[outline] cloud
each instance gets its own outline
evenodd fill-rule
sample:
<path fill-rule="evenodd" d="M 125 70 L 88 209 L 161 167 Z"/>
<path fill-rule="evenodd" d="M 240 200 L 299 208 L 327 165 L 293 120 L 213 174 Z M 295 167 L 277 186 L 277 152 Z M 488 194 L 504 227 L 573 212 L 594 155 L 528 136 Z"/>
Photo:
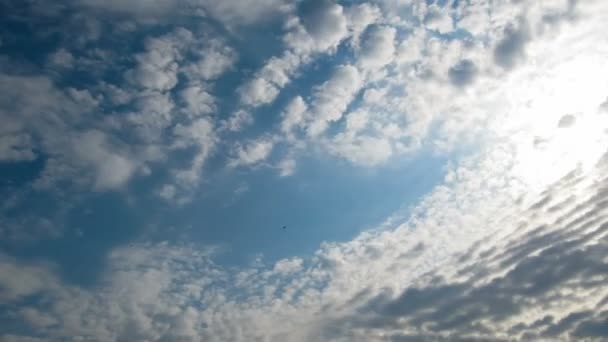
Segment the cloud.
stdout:
<path fill-rule="evenodd" d="M 348 23 L 342 6 L 330 0 L 315 0 L 301 5 L 301 14 L 300 19 L 306 33 L 312 38 L 315 50 L 322 50 L 335 49 L 342 39 L 346 37 L 348 32 L 347 27 Z M 308 49 L 298 45 L 298 40 L 293 40 L 295 49 L 299 50 Z"/>
<path fill-rule="evenodd" d="M 234 153 L 235 154 L 234 158 L 230 161 L 229 166 L 233 167 L 244 166 L 250 166 L 263 161 L 269 156 L 272 151 L 274 144 L 272 140 L 265 138 L 261 138 L 248 142 L 246 146 L 239 145 L 241 144 L 236 145 Z"/>
<path fill-rule="evenodd" d="M 8 302 L 17 301 L 40 292 L 52 289 L 57 280 L 55 276 L 47 265 L 17 263 L 15 259 L 5 255 L 0 255 L 0 274 L 2 274 L 2 280 L 0 280 L 0 298 L 4 303 Z"/>
<path fill-rule="evenodd" d="M 605 338 L 607 199 L 605 126 L 596 118 L 597 105 L 605 100 L 606 81 L 596 76 L 607 71 L 601 49 L 604 6 L 600 1 L 580 3 L 585 20 L 564 22 L 563 30 L 550 36 L 536 33 L 537 22 L 530 13 L 529 37 L 509 25 L 525 8 L 512 3 L 492 8 L 492 20 L 486 20 L 486 7 L 476 2 L 460 2 L 454 12 L 469 19 L 455 20 L 484 41 L 444 40 L 420 27 L 410 30 L 400 16 L 412 9 L 393 2 L 382 5 L 383 22 L 367 31 L 350 22 L 351 10 L 330 2 L 315 3 L 298 18 L 291 13 L 286 28 L 292 51 L 270 60 L 253 77 L 277 94 L 293 77 L 304 55 L 325 47 L 329 53 L 356 31 L 366 32 L 344 49 L 365 49 L 368 33 L 394 25 L 397 48 L 394 68 L 368 78 L 359 67 L 358 53 L 339 56 L 350 60 L 312 90 L 312 96 L 294 94 L 274 127 L 281 132 L 235 143 L 231 156 L 223 161 L 233 167 L 258 165 L 268 160 L 283 141 L 291 148 L 273 165 L 283 176 L 294 172 L 299 141 L 359 165 L 374 166 L 426 146 L 440 146 L 446 150 L 476 146 L 472 154 L 445 166 L 445 180 L 414 205 L 389 217 L 384 223 L 345 242 L 325 242 L 309 257 L 295 257 L 249 266 L 225 268 L 213 263 L 215 254 L 199 246 L 170 243 L 138 243 L 113 249 L 106 257 L 100 282 L 92 289 L 61 281 L 54 266 L 0 256 L 0 303 L 10 311 L 0 322 L 11 334 L 27 325 L 28 334 L 52 341 L 71 339 L 112 341 L 137 340 L 247 341 L 502 340 L 566 340 L 587 337 Z M 199 181 L 206 162 L 222 137 L 211 111 L 221 107 L 212 96 L 212 82 L 225 70 L 204 62 L 195 79 L 180 74 L 188 63 L 182 56 L 187 41 L 200 48 L 184 31 L 183 40 L 162 35 L 135 59 L 135 68 L 126 74 L 131 84 L 115 103 L 130 107 L 124 111 L 99 113 L 96 94 L 75 89 L 59 89 L 49 78 L 4 73 L 0 78 L 0 132 L 5 136 L 33 136 L 9 140 L 8 146 L 27 157 L 28 149 L 49 157 L 42 176 L 88 184 L 98 191 L 124 188 L 144 163 L 160 163 L 169 176 L 152 189 L 169 201 L 180 202 Z M 568 129 L 557 131 L 561 114 L 584 111 Z M 273 98 L 262 91 L 240 105 L 253 107 Z M 376 66 L 390 63 L 389 53 L 369 56 Z M 534 137 L 554 133 L 542 149 L 534 148 Z M 166 161 L 177 152 L 191 156 L 177 165 Z M 518 63 L 524 52 L 538 62 L 534 65 Z M 245 108 L 233 110 L 238 127 Z M 101 123 L 90 118 L 113 116 Z M 2 335 L 6 339 L 20 339 L 15 335 Z M 311 134 L 301 138 L 298 129 Z"/>
<path fill-rule="evenodd" d="M 448 69 L 448 75 L 450 80 L 453 85 L 461 87 L 461 86 L 465 86 L 473 82 L 477 73 L 477 69 L 474 63 L 470 60 L 463 60 Z"/>
<path fill-rule="evenodd" d="M 74 57 L 70 52 L 63 48 L 61 48 L 51 55 L 49 57 L 49 62 L 52 66 L 62 68 L 68 69 L 73 67 L 74 61 Z"/>
<path fill-rule="evenodd" d="M 331 146 L 333 152 L 345 159 L 359 165 L 372 166 L 385 162 L 390 158 L 393 153 L 391 143 L 385 139 L 380 138 L 363 136 L 348 141 L 339 141 Z"/>
<path fill-rule="evenodd" d="M 183 196 L 176 202 L 183 203 L 189 201 L 189 197 L 195 190 L 202 175 L 204 167 L 208 158 L 215 149 L 218 139 L 214 129 L 214 124 L 209 118 L 199 118 L 184 124 L 178 123 L 173 129 L 173 133 L 174 139 L 171 148 L 173 150 L 194 149 L 194 154 L 190 161 L 187 168 L 180 169 L 174 168 L 172 172 L 174 180 L 179 187 L 183 190 Z M 161 189 L 160 196 L 166 199 L 176 199 L 176 187 L 170 185 L 166 185 Z"/>
<path fill-rule="evenodd" d="M 222 1 L 204 0 L 199 2 L 204 9 L 214 17 L 220 20 L 230 26 L 237 26 L 250 25 L 269 20 L 281 13 L 288 3 L 283 0 L 264 0 L 260 1 L 248 0 L 244 1 L 234 0 Z"/>
<path fill-rule="evenodd" d="M 558 126 L 560 128 L 568 128 L 573 126 L 576 122 L 576 118 L 574 115 L 568 114 L 563 116 L 559 119 Z"/>
<path fill-rule="evenodd" d="M 251 125 L 254 120 L 253 116 L 247 111 L 243 110 L 237 110 L 231 117 L 224 121 L 222 127 L 228 130 L 233 132 L 237 132 L 243 130 L 247 126 Z"/>
<path fill-rule="evenodd" d="M 299 127 L 303 125 L 308 108 L 307 104 L 301 96 L 297 96 L 290 101 L 284 110 L 282 116 L 281 127 L 281 131 L 289 136 L 294 128 Z"/>
<path fill-rule="evenodd" d="M 396 33 L 396 29 L 391 27 L 379 26 L 372 26 L 366 30 L 362 38 L 360 55 L 358 61 L 363 69 L 375 69 L 380 68 L 390 63 L 394 57 L 395 49 L 394 45 Z"/>
<path fill-rule="evenodd" d="M 40 342 L 44 340 L 36 337 L 21 336 L 9 334 L 10 335 L 0 335 L 0 336 L 3 341 L 10 342 Z"/>
<path fill-rule="evenodd" d="M 34 153 L 32 139 L 27 133 L 17 133 L 15 134 L 7 134 L 0 137 L 0 160 L 7 161 L 30 161 L 36 159 L 36 154 Z"/>
<path fill-rule="evenodd" d="M 442 8 L 434 4 L 427 8 L 427 12 L 425 16 L 423 21 L 425 25 L 428 29 L 435 30 L 442 34 L 448 33 L 454 30 L 453 20 L 449 12 Z"/>
<path fill-rule="evenodd" d="M 160 21 L 182 16 L 195 14 L 201 17 L 209 16 L 221 22 L 230 28 L 256 24 L 265 21 L 281 12 L 281 7 L 286 4 L 283 0 L 270 0 L 256 1 L 255 5 L 250 1 L 228 0 L 224 1 L 202 0 L 198 1 L 182 0 L 128 0 L 124 1 L 114 0 L 79 0 L 80 3 L 91 8 L 130 15 L 145 22 L 151 20 Z"/>
<path fill-rule="evenodd" d="M 279 170 L 279 174 L 281 177 L 285 177 L 293 175 L 295 172 L 296 166 L 296 162 L 294 159 L 290 158 L 285 158 L 278 163 L 277 167 Z"/>
<path fill-rule="evenodd" d="M 164 91 L 172 89 L 177 83 L 178 61 L 181 57 L 179 53 L 179 49 L 177 45 L 181 44 L 180 40 L 188 41 L 192 39 L 192 32 L 182 29 L 177 31 L 175 36 L 169 34 L 163 37 L 148 39 L 146 43 L 146 51 L 135 56 L 137 64 L 136 68 L 127 72 L 126 77 L 132 84 L 142 88 L 160 91 Z"/>
<path fill-rule="evenodd" d="M 274 265 L 273 272 L 280 274 L 288 274 L 300 271 L 303 265 L 303 260 L 300 258 L 294 258 L 292 259 L 285 259 L 281 260 Z"/>
<path fill-rule="evenodd" d="M 201 115 L 205 115 L 214 113 L 216 109 L 216 100 L 204 87 L 197 85 L 192 85 L 181 90 L 180 97 L 183 102 L 186 115 L 193 117 Z"/>
<path fill-rule="evenodd" d="M 148 143 L 156 142 L 160 140 L 165 129 L 171 125 L 175 103 L 169 94 L 154 91 L 141 94 L 135 98 L 133 105 L 135 110 L 126 116 L 127 122 L 133 124 L 135 131 L 141 140 Z"/>
<path fill-rule="evenodd" d="M 256 107 L 273 101 L 277 97 L 279 93 L 279 89 L 274 85 L 267 80 L 263 78 L 256 78 L 251 81 L 245 84 L 239 89 L 240 93 L 240 97 L 243 104 L 250 106 Z"/>
<path fill-rule="evenodd" d="M 134 162 L 126 157 L 114 152 L 109 148 L 106 136 L 101 131 L 88 131 L 77 137 L 74 142 L 74 152 L 77 158 L 85 163 L 94 170 L 94 188 L 100 190 L 110 190 L 119 188 L 125 185 L 131 177 L 137 166 Z"/>
<path fill-rule="evenodd" d="M 349 104 L 361 88 L 363 80 L 357 68 L 351 65 L 342 65 L 337 68 L 329 79 L 315 89 L 315 93 L 314 98 L 311 104 L 310 121 L 306 128 L 307 134 L 312 137 L 317 136 L 325 131 L 330 123 L 339 120 Z"/>
<path fill-rule="evenodd" d="M 190 80 L 195 81 L 202 80 L 207 81 L 216 79 L 231 68 L 237 62 L 237 55 L 234 49 L 233 49 L 217 38 L 208 38 L 206 39 L 201 39 L 191 48 L 196 56 L 194 60 L 188 62 L 182 67 L 182 71 Z"/>
<path fill-rule="evenodd" d="M 137 244 L 116 249 L 108 255 L 101 290 L 80 288 L 59 282 L 48 266 L 27 266 L 14 259 L 3 259 L 0 268 L 12 276 L 2 278 L 2 302 L 14 305 L 23 297 L 32 301 L 20 311 L 30 317 L 39 316 L 58 324 L 32 324 L 32 331 L 51 340 L 74 336 L 105 340 L 138 339 L 161 340 L 178 338 L 215 341 L 225 340 L 278 339 L 288 341 L 328 340 L 456 340 L 566 339 L 585 336 L 601 338 L 606 333 L 601 324 L 606 317 L 602 307 L 608 292 L 604 289 L 607 221 L 605 162 L 599 161 L 594 169 L 585 171 L 578 168 L 558 179 L 538 194 L 530 194 L 526 186 L 517 186 L 516 164 L 520 156 L 506 154 L 502 144 L 449 169 L 447 180 L 426 196 L 407 218 L 388 219 L 391 228 L 365 232 L 348 242 L 322 244 L 312 258 L 288 258 L 272 264 L 229 271 L 214 264 L 212 250 L 169 244 Z M 32 297 L 38 293 L 54 303 L 48 306 Z"/>
<path fill-rule="evenodd" d="M 505 28 L 502 39 L 498 42 L 494 50 L 494 61 L 500 66 L 506 69 L 510 69 L 514 67 L 519 60 L 524 57 L 526 43 L 530 40 L 527 24 L 523 19 L 517 25 L 513 24 L 510 25 Z"/>

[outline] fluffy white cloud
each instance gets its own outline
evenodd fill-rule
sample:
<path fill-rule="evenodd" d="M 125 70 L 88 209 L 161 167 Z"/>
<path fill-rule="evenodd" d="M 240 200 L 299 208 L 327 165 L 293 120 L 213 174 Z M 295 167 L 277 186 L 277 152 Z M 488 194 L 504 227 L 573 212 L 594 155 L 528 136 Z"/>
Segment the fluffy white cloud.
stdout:
<path fill-rule="evenodd" d="M 303 260 L 300 258 L 293 258 L 291 259 L 283 259 L 279 261 L 274 265 L 273 272 L 280 274 L 288 274 L 300 271 L 303 265 Z"/>
<path fill-rule="evenodd" d="M 217 78 L 232 67 L 236 61 L 237 56 L 235 51 L 220 40 L 212 38 L 198 40 L 196 44 L 193 52 L 196 56 L 196 59 L 187 63 L 182 67 L 182 71 L 188 79 L 195 81 L 200 80 L 209 81 Z"/>
<path fill-rule="evenodd" d="M 453 20 L 449 11 L 434 4 L 427 8 L 427 12 L 424 17 L 423 21 L 426 28 L 434 30 L 442 34 L 450 33 L 454 28 L 453 24 Z"/>
<path fill-rule="evenodd" d="M 247 126 L 251 125 L 254 120 L 252 115 L 248 111 L 242 110 L 238 110 L 230 116 L 227 120 L 223 121 L 223 128 L 233 132 L 237 132 L 243 130 Z"/>
<path fill-rule="evenodd" d="M 267 80 L 263 78 L 256 78 L 239 87 L 241 102 L 246 105 L 255 107 L 264 104 L 272 102 L 276 98 L 279 93 L 279 89 L 274 85 Z"/>
<path fill-rule="evenodd" d="M 331 78 L 316 88 L 314 98 L 311 104 L 310 117 L 310 123 L 306 126 L 307 134 L 312 137 L 317 136 L 325 131 L 330 123 L 334 122 L 340 119 L 350 103 L 361 88 L 363 84 L 362 78 L 357 68 L 351 65 L 344 65 L 337 68 Z"/>
<path fill-rule="evenodd" d="M 320 50 L 335 49 L 341 40 L 345 38 L 348 32 L 347 23 L 347 19 L 342 6 L 330 0 L 318 0 L 302 5 L 302 15 L 300 19 L 301 24 L 305 31 L 312 39 L 314 45 L 311 47 L 306 47 L 298 45 L 298 40 L 292 41 L 287 38 L 289 43 L 294 43 L 295 50 L 304 50 L 309 49 Z"/>
<path fill-rule="evenodd" d="M 267 159 L 271 152 L 274 146 L 274 141 L 264 137 L 249 142 L 244 146 L 240 144 L 236 145 L 233 158 L 229 164 L 231 167 L 246 166 L 254 165 Z"/>
<path fill-rule="evenodd" d="M 160 140 L 164 130 L 170 126 L 173 119 L 173 112 L 175 105 L 171 97 L 168 93 L 152 92 L 147 93 L 143 93 L 135 98 L 133 103 L 136 110 L 126 116 L 127 121 L 133 124 L 137 133 L 142 140 L 149 143 L 156 142 Z"/>
<path fill-rule="evenodd" d="M 192 40 L 192 33 L 184 29 L 175 31 L 175 35 L 171 34 L 162 37 L 149 39 L 146 43 L 146 51 L 135 56 L 137 63 L 136 69 L 126 72 L 126 78 L 134 85 L 146 89 L 164 91 L 172 89 L 177 83 L 178 62 L 181 58 L 178 44 L 184 43 L 181 41 L 188 41 Z"/>
<path fill-rule="evenodd" d="M 278 163 L 277 167 L 279 170 L 279 174 L 281 177 L 285 177 L 293 175 L 295 172 L 296 165 L 296 161 L 294 159 L 290 158 L 285 158 Z"/>
<path fill-rule="evenodd" d="M 216 107 L 215 104 L 216 100 L 204 87 L 197 85 L 191 85 L 180 92 L 181 99 L 185 105 L 184 107 L 186 115 L 192 117 L 200 115 L 211 114 L 215 111 Z"/>
<path fill-rule="evenodd" d="M 373 26 L 368 29 L 364 35 L 361 43 L 360 54 L 358 62 L 363 69 L 374 69 L 382 67 L 390 63 L 394 57 L 395 49 L 395 43 L 396 29 L 391 27 L 381 26 Z"/>
<path fill-rule="evenodd" d="M 133 161 L 128 158 L 113 151 L 109 146 L 105 135 L 99 131 L 88 131 L 77 137 L 73 142 L 75 156 L 80 160 L 86 163 L 86 165 L 92 167 L 94 174 L 94 187 L 99 190 L 116 189 L 123 186 L 131 177 L 137 166 Z"/>
<path fill-rule="evenodd" d="M 293 128 L 298 127 L 303 125 L 308 107 L 302 97 L 298 96 L 290 101 L 283 112 L 282 116 L 281 127 L 281 131 L 286 134 L 290 135 Z"/>
<path fill-rule="evenodd" d="M 376 22 L 381 20 L 382 16 L 381 10 L 375 5 L 367 3 L 362 3 L 346 8 L 345 13 L 347 17 L 349 30 L 353 38 L 353 43 L 356 47 L 360 34 L 369 26 Z"/>
<path fill-rule="evenodd" d="M 243 104 L 254 107 L 273 102 L 283 87 L 289 83 L 294 75 L 301 66 L 311 61 L 316 54 L 331 52 L 335 51 L 339 44 L 351 37 L 354 41 L 358 41 L 358 37 L 367 27 L 378 19 L 380 15 L 379 9 L 373 5 L 365 4 L 355 5 L 346 9 L 334 2 L 322 0 L 303 4 L 302 13 L 300 17 L 294 15 L 288 18 L 286 26 L 288 30 L 283 39 L 288 48 L 281 57 L 271 57 L 262 68 L 248 81 L 240 87 L 239 92 Z"/>
<path fill-rule="evenodd" d="M 180 204 L 187 202 L 196 188 L 201 177 L 206 161 L 214 150 L 217 142 L 217 137 L 214 131 L 214 124 L 210 119 L 204 118 L 199 118 L 187 124 L 177 124 L 173 130 L 174 140 L 171 149 L 177 149 L 194 148 L 195 152 L 188 167 L 184 169 L 173 169 L 173 176 L 177 186 L 181 187 L 182 193 L 178 194 L 176 186 L 168 184 L 161 189 L 159 195 L 163 198 L 169 200 L 173 200 L 177 198 L 177 203 Z"/>

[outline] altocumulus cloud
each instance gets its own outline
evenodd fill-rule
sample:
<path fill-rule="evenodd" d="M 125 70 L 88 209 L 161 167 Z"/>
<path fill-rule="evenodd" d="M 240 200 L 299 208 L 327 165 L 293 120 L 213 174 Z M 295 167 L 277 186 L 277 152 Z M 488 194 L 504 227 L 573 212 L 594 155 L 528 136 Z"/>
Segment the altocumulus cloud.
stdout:
<path fill-rule="evenodd" d="M 349 242 L 324 244 L 312 258 L 282 260 L 273 265 L 262 265 L 234 270 L 222 268 L 212 262 L 214 251 L 167 244 L 140 244 L 114 250 L 107 258 L 108 266 L 97 289 L 88 290 L 64 283 L 54 275 L 52 265 L 25 263 L 6 256 L 1 259 L 2 298 L 9 320 L 21 320 L 29 325 L 35 335 L 57 340 L 78 336 L 85 340 L 362 340 L 543 340 L 605 337 L 606 295 L 608 212 L 607 153 L 587 170 L 577 168 L 549 185 L 541 194 L 527 194 L 525 186 L 512 187 L 518 179 L 503 171 L 512 161 L 502 150 L 468 161 L 451 172 L 446 183 L 428 195 L 408 220 L 390 228 L 364 233 Z M 496 185 L 489 188 L 478 181 L 496 180 Z"/>
<path fill-rule="evenodd" d="M 1 208 L 0 237 L 12 240 L 56 239 L 62 235 L 63 214 L 85 193 L 123 193 L 127 198 L 160 196 L 169 206 L 191 202 L 214 168 L 227 173 L 265 169 L 284 177 L 296 176 L 301 159 L 313 157 L 341 159 L 354 168 L 372 168 L 428 151 L 452 159 L 452 152 L 461 153 L 445 166 L 445 178 L 415 205 L 396 212 L 381 225 L 342 242 L 324 242 L 310 255 L 230 267 L 219 264 L 223 249 L 191 243 L 148 241 L 144 235 L 137 243 L 111 248 L 103 257 L 105 267 L 93 287 L 82 286 L 64 279 L 54 261 L 18 257 L 12 250 L 0 250 L 0 339 L 10 341 L 481 341 L 606 339 L 608 314 L 608 177 L 606 106 L 608 81 L 597 76 L 608 74 L 608 40 L 603 30 L 608 7 L 604 1 L 448 1 L 446 5 L 377 0 L 366 3 L 328 1 L 196 1 L 192 0 L 126 1 L 86 1 L 53 3 L 8 1 L 0 5 L 3 19 L 24 28 L 48 24 L 60 39 L 47 55 L 26 62 L 2 49 L 0 60 L 0 162 L 8 164 L 43 160 L 40 170 L 24 188 L 9 192 Z M 56 199 L 57 213 L 49 218 L 14 214 L 41 193 Z M 280 23 L 268 55 L 252 50 L 255 28 Z M 0 48 L 18 46 L 23 37 L 3 28 Z M 48 33 L 33 30 L 32 39 L 48 39 Z M 309 78 L 309 70 L 327 70 Z M 252 70 L 238 70 L 241 61 Z"/>

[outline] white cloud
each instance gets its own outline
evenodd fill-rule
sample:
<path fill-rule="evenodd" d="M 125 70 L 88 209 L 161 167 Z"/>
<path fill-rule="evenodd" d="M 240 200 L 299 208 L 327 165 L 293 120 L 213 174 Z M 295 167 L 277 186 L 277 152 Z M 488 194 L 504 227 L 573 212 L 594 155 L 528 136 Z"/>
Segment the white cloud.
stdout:
<path fill-rule="evenodd" d="M 273 272 L 280 274 L 288 274 L 300 271 L 303 266 L 303 260 L 297 257 L 290 259 L 283 259 L 279 261 L 274 265 Z"/>
<path fill-rule="evenodd" d="M 332 1 L 326 0 L 320 0 L 310 3 L 305 9 L 301 19 L 302 24 L 306 31 L 314 39 L 314 49 L 322 50 L 335 49 L 341 40 L 345 38 L 348 32 L 347 27 L 347 19 L 344 12 L 344 8 L 340 5 Z"/>
<path fill-rule="evenodd" d="M 180 93 L 180 96 L 185 105 L 185 112 L 188 116 L 193 117 L 201 115 L 212 114 L 216 109 L 215 103 L 215 99 L 203 86 L 193 85 L 183 89 Z"/>
<path fill-rule="evenodd" d="M 174 200 L 175 199 L 177 194 L 177 190 L 175 186 L 170 184 L 164 184 L 160 189 L 158 193 L 158 196 L 163 199 L 170 202 Z"/>
<path fill-rule="evenodd" d="M 43 329 L 58 323 L 56 319 L 52 316 L 47 313 L 45 313 L 33 308 L 25 308 L 20 310 L 19 315 L 30 325 L 38 329 Z"/>
<path fill-rule="evenodd" d="M 171 147 L 173 149 L 180 149 L 192 147 L 196 147 L 196 152 L 190 163 L 189 168 L 176 170 L 174 172 L 174 177 L 178 184 L 187 189 L 192 190 L 197 185 L 206 161 L 214 149 L 217 142 L 217 137 L 214 131 L 214 125 L 211 120 L 204 118 L 199 118 L 187 124 L 178 124 L 174 127 L 173 132 L 175 138 Z M 167 196 L 172 193 L 168 192 Z"/>
<path fill-rule="evenodd" d="M 336 140 L 330 146 L 333 153 L 356 164 L 368 166 L 373 166 L 387 161 L 393 155 L 392 146 L 388 140 L 381 138 L 363 136 L 352 139 Z"/>
<path fill-rule="evenodd" d="M 4 302 L 10 302 L 22 299 L 28 296 L 34 295 L 44 290 L 48 290 L 53 288 L 57 281 L 55 275 L 49 270 L 48 265 L 42 265 L 32 264 L 26 265 L 19 263 L 14 259 L 4 255 L 0 255 L 0 290 L 0 299 Z"/>
<path fill-rule="evenodd" d="M 337 68 L 331 78 L 316 88 L 314 98 L 311 104 L 311 121 L 306 128 L 308 135 L 312 137 L 317 136 L 325 131 L 330 123 L 334 122 L 340 119 L 350 103 L 362 86 L 362 79 L 356 67 L 349 65 L 344 65 Z"/>
<path fill-rule="evenodd" d="M 236 62 L 237 56 L 235 51 L 220 40 L 212 38 L 202 39 L 194 45 L 198 47 L 193 51 L 196 56 L 196 61 L 189 62 L 182 67 L 182 71 L 189 79 L 194 81 L 199 80 L 207 81 L 216 79 L 231 68 Z M 202 45 L 199 48 L 197 45 Z"/>
<path fill-rule="evenodd" d="M 472 1 L 467 4 L 463 3 L 460 3 L 459 10 L 460 14 L 457 19 L 457 27 L 467 30 L 470 33 L 475 36 L 480 36 L 486 33 L 488 28 L 490 25 L 490 4 L 485 1 L 475 0 L 477 1 Z"/>
<path fill-rule="evenodd" d="M 302 97 L 298 96 L 290 101 L 283 112 L 282 116 L 281 127 L 281 131 L 289 136 L 294 127 L 298 127 L 303 125 L 308 107 Z"/>
<path fill-rule="evenodd" d="M 249 142 L 244 146 L 237 144 L 234 153 L 235 155 L 229 164 L 231 167 L 246 166 L 254 165 L 267 159 L 272 151 L 274 144 L 272 140 L 263 137 Z"/>
<path fill-rule="evenodd" d="M 367 30 L 363 37 L 360 54 L 358 62 L 363 69 L 375 69 L 380 68 L 390 63 L 394 57 L 395 49 L 394 43 L 396 34 L 396 29 L 391 27 L 381 26 L 373 26 Z"/>
<path fill-rule="evenodd" d="M 243 130 L 247 126 L 251 125 L 254 120 L 252 115 L 248 111 L 242 110 L 238 110 L 231 115 L 228 119 L 223 122 L 223 128 L 233 132 L 237 132 Z"/>
<path fill-rule="evenodd" d="M 190 31 L 183 29 L 178 29 L 174 33 L 156 38 L 148 39 L 146 43 L 146 51 L 135 56 L 137 63 L 136 68 L 127 72 L 126 77 L 132 84 L 145 89 L 164 91 L 172 89 L 177 83 L 178 62 L 181 58 L 180 51 L 180 45 L 191 41 L 193 37 Z"/>
<path fill-rule="evenodd" d="M 435 30 L 442 34 L 448 33 L 454 30 L 453 24 L 453 20 L 450 12 L 446 11 L 446 9 L 433 4 L 427 8 L 427 12 L 424 18 L 424 23 L 427 29 Z"/>
<path fill-rule="evenodd" d="M 367 27 L 380 20 L 381 20 L 382 16 L 381 10 L 376 6 L 368 3 L 362 3 L 346 8 L 345 11 L 345 15 L 347 16 L 349 32 L 350 30 L 354 41 L 353 45 L 357 46 L 358 44 L 359 36 L 364 32 Z"/>
<path fill-rule="evenodd" d="M 296 161 L 294 159 L 290 158 L 285 158 L 278 163 L 277 167 L 279 170 L 279 174 L 281 177 L 285 177 L 293 175 L 295 172 L 296 165 Z"/>
<path fill-rule="evenodd" d="M 134 102 L 135 112 L 127 114 L 126 119 L 130 122 L 135 125 L 136 131 L 141 139 L 149 143 L 159 141 L 164 130 L 171 125 L 173 118 L 173 112 L 175 105 L 171 97 L 168 93 L 152 92 L 148 93 L 144 93 L 137 97 Z"/>
<path fill-rule="evenodd" d="M 279 89 L 274 85 L 267 80 L 263 78 L 256 78 L 246 83 L 241 87 L 239 89 L 240 98 L 242 103 L 246 105 L 255 107 L 264 104 L 272 102 L 276 98 L 279 93 Z"/>
<path fill-rule="evenodd" d="M 125 185 L 131 177 L 137 166 L 134 162 L 125 156 L 121 155 L 110 149 L 105 135 L 99 131 L 88 131 L 77 137 L 74 141 L 74 152 L 77 158 L 93 168 L 94 175 L 94 187 L 99 190 L 110 190 L 119 188 Z"/>

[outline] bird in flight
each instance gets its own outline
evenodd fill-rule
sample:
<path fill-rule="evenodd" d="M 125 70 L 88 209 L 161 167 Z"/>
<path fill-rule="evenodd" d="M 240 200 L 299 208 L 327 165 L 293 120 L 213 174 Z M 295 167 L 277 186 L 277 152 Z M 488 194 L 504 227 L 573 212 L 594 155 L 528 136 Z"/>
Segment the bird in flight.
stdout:
<path fill-rule="evenodd" d="M 282 226 L 283 231 L 284 230 L 288 227 L 284 225 L 285 226 Z"/>

